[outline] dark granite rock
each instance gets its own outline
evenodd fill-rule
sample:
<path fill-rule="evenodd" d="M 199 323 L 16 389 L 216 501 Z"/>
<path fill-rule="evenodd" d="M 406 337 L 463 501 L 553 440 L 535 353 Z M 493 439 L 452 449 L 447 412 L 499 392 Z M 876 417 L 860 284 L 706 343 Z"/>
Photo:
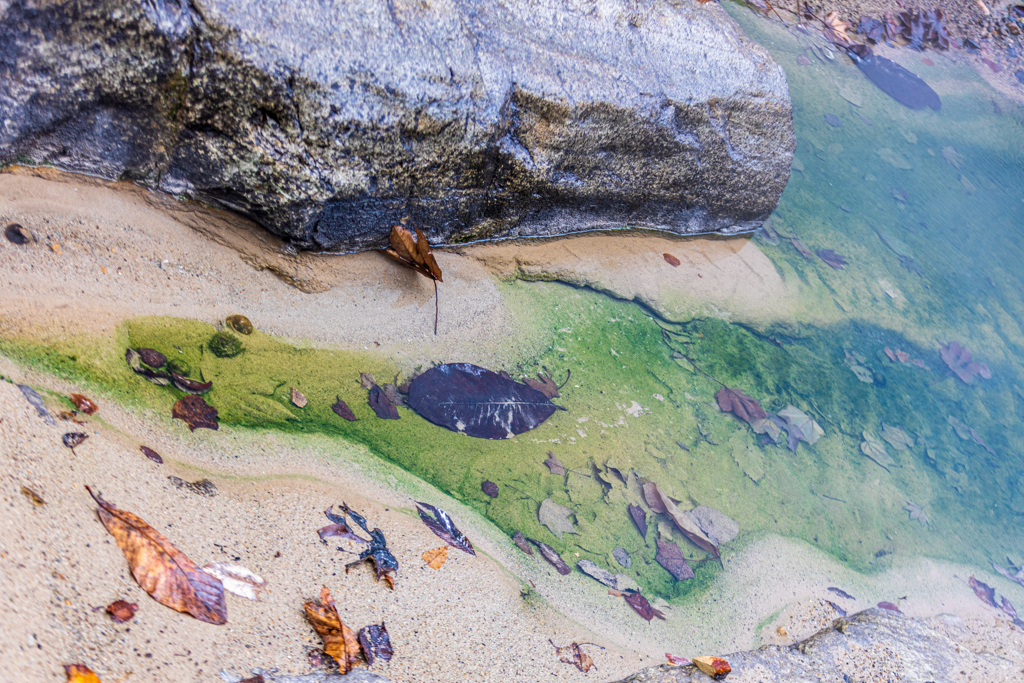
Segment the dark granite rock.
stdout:
<path fill-rule="evenodd" d="M 907 617 L 900 613 L 874 608 L 835 621 L 832 626 L 793 646 L 764 646 L 756 650 L 722 655 L 731 665 L 732 671 L 727 680 L 736 683 L 817 683 L 824 681 L 903 681 L 946 683 L 964 680 L 960 672 L 969 671 L 973 680 L 992 682 L 1018 680 L 1019 672 L 1012 661 L 986 652 L 976 652 L 956 641 L 961 637 L 962 625 L 956 617 L 942 616 L 927 620 Z M 705 683 L 711 679 L 692 665 L 680 666 L 663 665 L 642 670 L 618 683 Z"/>
<path fill-rule="evenodd" d="M 679 1 L 614 0 L 598 5 L 572 0 L 461 0 L 327 3 L 278 0 L 58 0 L 42 3 L 14 0 L 0 6 L 0 163 L 51 164 L 67 170 L 133 180 L 145 186 L 234 209 L 304 249 L 353 250 L 384 246 L 391 224 L 410 216 L 435 244 L 496 237 L 562 234 L 587 229 L 641 226 L 680 233 L 753 231 L 774 208 L 789 176 L 794 141 L 786 76 L 765 50 L 747 41 L 720 7 Z"/>

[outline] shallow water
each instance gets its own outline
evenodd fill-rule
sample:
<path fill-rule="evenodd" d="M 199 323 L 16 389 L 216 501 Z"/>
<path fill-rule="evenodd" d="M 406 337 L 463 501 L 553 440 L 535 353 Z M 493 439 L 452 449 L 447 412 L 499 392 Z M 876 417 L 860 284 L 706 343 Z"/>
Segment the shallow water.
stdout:
<path fill-rule="evenodd" d="M 792 178 L 771 223 L 779 238 L 764 233 L 754 238 L 796 297 L 797 305 L 754 319 L 738 315 L 662 318 L 637 303 L 554 282 L 505 281 L 499 288 L 515 315 L 551 339 L 545 350 L 506 369 L 516 378 L 546 369 L 559 383 L 572 371 L 557 403 L 567 408 L 535 430 L 506 441 L 476 440 L 435 427 L 404 408 L 398 422 L 374 419 L 356 377 L 372 371 L 381 383 L 394 380 L 401 368 L 381 355 L 299 348 L 259 331 L 243 339 L 247 351 L 233 359 L 219 359 L 203 351 L 215 328 L 204 323 L 166 318 L 138 319 L 123 325 L 119 338 L 65 357 L 45 348 L 5 343 L 3 350 L 64 374 L 86 377 L 116 395 L 166 412 L 176 396 L 133 376 L 122 360 L 124 346 L 150 346 L 184 362 L 215 385 L 208 397 L 223 424 L 291 432 L 326 433 L 367 445 L 373 452 L 454 495 L 509 534 L 516 530 L 553 546 L 572 564 L 583 558 L 636 579 L 648 597 L 679 603 L 698 600 L 723 567 L 673 529 L 667 517 L 646 512 L 651 528 L 643 539 L 626 512 L 627 503 L 643 504 L 636 477 L 654 481 L 684 509 L 706 504 L 738 521 L 741 535 L 722 547 L 723 559 L 771 533 L 802 539 L 862 573 L 876 573 L 917 555 L 985 566 L 1024 560 L 1024 540 L 1016 530 L 1024 511 L 1024 355 L 1024 280 L 1020 228 L 1024 214 L 1024 133 L 1020 108 L 989 88 L 957 55 L 898 51 L 885 55 L 921 75 L 943 98 L 941 111 L 907 109 L 878 90 L 840 54 L 830 61 L 809 37 L 784 30 L 738 7 L 728 7 L 750 36 L 768 47 L 789 75 L 798 145 Z M 722 384 L 740 389 L 774 413 L 793 405 L 818 422 L 825 434 L 813 444 L 767 445 L 747 424 L 719 410 L 713 397 Z M 960 342 L 991 370 L 991 379 L 975 377 L 971 385 L 948 373 L 938 343 Z M 678 583 L 654 560 L 657 538 L 676 542 L 693 564 L 696 578 Z M 885 426 L 900 427 L 915 444 L 903 450 L 883 441 L 891 464 L 886 468 L 863 454 L 864 431 L 880 437 Z M 538 506 L 548 498 L 571 509 L 577 533 L 558 538 L 538 522 Z M 345 423 L 329 409 L 340 396 L 362 419 Z M 833 249 L 849 263 L 840 271 L 812 252 Z M 542 464 L 552 450 L 568 471 L 555 476 Z M 288 401 L 293 385 L 311 401 L 301 412 Z M 612 556 L 617 546 L 632 555 L 628 570 Z M 480 489 L 485 480 L 499 485 L 493 500 Z M 912 503 L 923 511 L 928 523 L 911 518 Z M 790 238 L 797 238 L 811 251 L 805 258 Z"/>

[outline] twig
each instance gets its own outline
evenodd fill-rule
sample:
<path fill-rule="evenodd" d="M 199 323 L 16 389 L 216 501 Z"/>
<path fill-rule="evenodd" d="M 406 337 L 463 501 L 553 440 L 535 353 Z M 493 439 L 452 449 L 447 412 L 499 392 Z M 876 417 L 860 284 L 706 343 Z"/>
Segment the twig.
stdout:
<path fill-rule="evenodd" d="M 559 390 L 567 384 L 571 376 L 571 369 L 567 369 L 567 377 L 565 381 L 562 384 L 557 386 Z"/>
<path fill-rule="evenodd" d="M 437 281 L 438 280 L 434 279 L 435 293 L 435 317 L 434 334 L 437 335 L 439 309 L 438 292 Z"/>

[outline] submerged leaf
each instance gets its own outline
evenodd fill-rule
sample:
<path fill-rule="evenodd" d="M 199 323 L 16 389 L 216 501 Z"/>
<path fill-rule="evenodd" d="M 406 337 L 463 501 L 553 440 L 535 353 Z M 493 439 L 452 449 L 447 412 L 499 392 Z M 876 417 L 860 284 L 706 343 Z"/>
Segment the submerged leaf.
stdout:
<path fill-rule="evenodd" d="M 396 406 L 379 386 L 375 385 L 369 390 L 368 403 L 378 418 L 395 420 L 400 419 Z"/>
<path fill-rule="evenodd" d="M 542 374 L 538 374 L 539 379 L 525 378 L 524 383 L 528 386 L 543 393 L 549 399 L 560 397 L 557 384 L 549 377 Z"/>
<path fill-rule="evenodd" d="M 553 453 L 554 452 L 548 451 L 548 459 L 544 461 L 544 465 L 548 466 L 551 474 L 560 475 L 565 475 L 565 470 L 564 466 Z"/>
<path fill-rule="evenodd" d="M 561 575 L 568 575 L 571 571 L 570 567 L 564 562 L 560 556 L 552 547 L 545 543 L 537 541 L 533 539 L 526 539 L 537 546 L 545 560 L 552 564 Z"/>
<path fill-rule="evenodd" d="M 914 447 L 916 441 L 906 433 L 901 427 L 888 425 L 883 422 L 883 428 L 880 436 L 897 450 L 907 450 Z"/>
<path fill-rule="evenodd" d="M 144 364 L 152 368 L 157 369 L 163 368 L 167 363 L 167 359 L 165 355 L 151 348 L 137 348 L 135 350 Z"/>
<path fill-rule="evenodd" d="M 684 513 L 695 522 L 716 547 L 734 540 L 739 532 L 739 525 L 733 520 L 719 510 L 705 506 L 699 506 Z"/>
<path fill-rule="evenodd" d="M 623 574 L 614 574 L 598 565 L 592 561 L 587 559 L 582 559 L 577 564 L 581 571 L 606 586 L 621 591 L 638 589 L 636 582 L 631 578 Z"/>
<path fill-rule="evenodd" d="M 892 466 L 895 465 L 895 461 L 889 456 L 884 444 L 871 432 L 866 431 L 862 432 L 864 440 L 860 447 L 862 452 L 868 457 L 887 470 Z"/>
<path fill-rule="evenodd" d="M 513 535 L 512 539 L 514 543 L 520 550 L 528 555 L 532 556 L 533 554 L 532 548 L 530 547 L 526 538 L 520 531 L 516 530 Z"/>
<path fill-rule="evenodd" d="M 324 651 L 338 663 L 340 673 L 344 675 L 350 672 L 354 666 L 361 664 L 362 649 L 356 635 L 340 619 L 333 599 L 328 588 L 323 586 L 319 601 L 308 601 L 304 604 L 305 616 L 323 641 Z"/>
<path fill-rule="evenodd" d="M 998 606 L 995 600 L 995 590 L 986 584 L 978 580 L 972 575 L 969 580 L 969 584 L 977 596 L 977 597 L 990 606 L 998 608 Z"/>
<path fill-rule="evenodd" d="M 795 452 L 796 446 L 793 440 L 803 440 L 812 446 L 825 433 L 817 422 L 801 411 L 790 404 L 786 409 L 779 412 L 777 416 L 786 421 L 786 428 L 790 437 L 790 448 Z"/>
<path fill-rule="evenodd" d="M 679 509 L 671 499 L 660 490 L 657 485 L 652 483 L 653 491 L 661 502 L 662 506 L 680 531 L 692 542 L 716 558 L 720 558 L 720 552 L 717 546 L 690 516 Z"/>
<path fill-rule="evenodd" d="M 177 611 L 190 614 L 198 620 L 213 624 L 223 624 L 227 622 L 223 587 L 221 581 L 201 570 L 165 537 L 134 514 L 116 508 L 86 486 L 87 490 L 99 506 L 98 513 L 101 521 L 126 556 L 133 576 L 139 585 L 157 601 Z"/>
<path fill-rule="evenodd" d="M 912 501 L 907 500 L 903 509 L 909 512 L 911 521 L 917 520 L 923 526 L 929 526 L 929 520 L 921 507 Z"/>
<path fill-rule="evenodd" d="M 176 402 L 172 409 L 172 417 L 184 421 L 189 427 L 190 431 L 200 428 L 215 430 L 219 428 L 217 421 L 218 414 L 217 410 L 207 404 L 204 399 L 196 395 L 187 395 Z"/>
<path fill-rule="evenodd" d="M 991 372 L 986 364 L 973 362 L 971 352 L 954 340 L 948 344 L 941 344 L 940 356 L 952 372 L 960 378 L 965 384 L 972 384 L 975 376 L 979 376 L 985 379 L 991 379 Z"/>
<path fill-rule="evenodd" d="M 291 389 L 291 401 L 296 407 L 300 408 L 304 408 L 308 404 L 308 400 L 294 385 Z"/>
<path fill-rule="evenodd" d="M 989 447 L 983 439 L 974 429 L 958 419 L 951 415 L 947 417 L 948 423 L 953 427 L 959 437 L 964 440 L 970 439 L 987 450 L 991 455 L 996 455 L 995 451 Z"/>
<path fill-rule="evenodd" d="M 921 109 L 929 107 L 936 111 L 941 110 L 941 99 L 933 89 L 919 77 L 891 60 L 870 53 L 854 62 L 867 78 L 892 98 L 912 109 Z"/>
<path fill-rule="evenodd" d="M 499 494 L 499 489 L 497 485 L 493 482 L 489 481 L 484 481 L 481 485 L 482 491 L 487 495 L 492 498 L 497 498 Z"/>
<path fill-rule="evenodd" d="M 562 533 L 577 533 L 574 524 L 569 520 L 569 516 L 573 514 L 572 510 L 556 503 L 550 498 L 546 498 L 541 504 L 538 513 L 540 523 L 546 527 L 562 541 Z"/>
<path fill-rule="evenodd" d="M 537 427 L 561 407 L 554 404 L 541 392 L 480 367 L 466 363 L 441 365 L 426 371 L 411 382 L 408 402 L 411 408 L 430 422 L 477 438 L 498 439 L 509 438 Z"/>
<path fill-rule="evenodd" d="M 826 264 L 835 269 L 844 270 L 848 262 L 845 257 L 829 249 L 817 249 L 817 254 Z"/>
<path fill-rule="evenodd" d="M 758 420 L 766 418 L 766 413 L 757 401 L 743 393 L 741 390 L 724 387 L 714 395 L 722 412 L 731 412 L 737 417 L 751 424 Z"/>
<path fill-rule="evenodd" d="M 184 393 L 196 395 L 207 393 L 212 387 L 212 382 L 201 382 L 184 377 L 171 371 L 170 375 L 174 386 Z"/>
<path fill-rule="evenodd" d="M 455 525 L 446 512 L 441 509 L 425 503 L 417 502 L 417 508 L 420 518 L 427 527 L 448 544 L 471 555 L 476 554 L 470 541 Z"/>
<path fill-rule="evenodd" d="M 339 396 L 336 396 L 336 403 L 331 406 L 332 411 L 340 417 L 348 421 L 358 421 L 356 417 L 345 401 L 341 400 Z"/>
<path fill-rule="evenodd" d="M 657 541 L 657 552 L 655 560 L 659 564 L 665 569 L 678 581 L 682 581 L 694 578 L 695 574 L 687 562 L 682 552 L 675 543 L 663 541 L 659 538 Z"/>
<path fill-rule="evenodd" d="M 638 614 L 649 622 L 655 617 L 664 620 L 665 616 L 662 612 L 652 607 L 647 599 L 641 593 L 640 592 L 626 592 L 623 596 L 625 600 Z"/>
<path fill-rule="evenodd" d="M 628 511 L 631 517 L 642 537 L 646 539 L 648 527 L 646 519 L 646 514 L 642 508 L 633 504 L 629 504 Z"/>

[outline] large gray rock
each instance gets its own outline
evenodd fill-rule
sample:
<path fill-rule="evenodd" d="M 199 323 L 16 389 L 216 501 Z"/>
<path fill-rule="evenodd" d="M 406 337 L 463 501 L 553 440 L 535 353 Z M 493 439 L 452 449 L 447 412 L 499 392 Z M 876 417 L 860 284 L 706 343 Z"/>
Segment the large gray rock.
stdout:
<path fill-rule="evenodd" d="M 794 142 L 787 85 L 783 71 L 763 49 L 747 40 L 719 6 L 687 0 L 324 0 L 313 2 L 290 0 L 0 0 L 0 163 L 42 163 L 110 178 L 127 178 L 178 196 L 192 197 L 243 212 L 302 248 L 357 249 L 382 246 L 391 224 L 409 216 L 437 243 L 507 236 L 547 235 L 630 225 L 683 233 L 751 231 L 773 210 L 788 178 Z"/>
<path fill-rule="evenodd" d="M 968 679 L 995 683 L 1021 680 L 1019 662 L 984 651 L 974 651 L 967 645 L 970 635 L 957 617 L 942 616 L 927 620 L 910 618 L 888 610 L 874 608 L 835 621 L 832 626 L 793 646 L 764 646 L 756 650 L 724 655 L 733 670 L 727 679 L 731 683 L 800 683 L 888 681 L 911 683 L 957 683 Z M 618 683 L 706 683 L 712 679 L 692 665 L 680 666 L 663 665 L 642 670 Z"/>

